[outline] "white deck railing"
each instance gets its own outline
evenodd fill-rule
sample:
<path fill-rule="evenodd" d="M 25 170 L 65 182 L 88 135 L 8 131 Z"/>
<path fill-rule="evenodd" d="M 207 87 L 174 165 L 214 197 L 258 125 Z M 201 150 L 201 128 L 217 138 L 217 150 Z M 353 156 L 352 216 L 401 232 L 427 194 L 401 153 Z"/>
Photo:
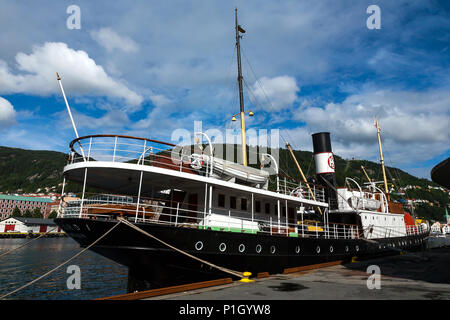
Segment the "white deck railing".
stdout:
<path fill-rule="evenodd" d="M 201 154 L 203 150 L 197 150 L 192 146 L 187 146 L 183 147 L 172 144 L 149 139 L 117 135 L 94 135 L 79 138 L 72 141 L 70 145 L 71 152 L 68 163 L 72 164 L 81 162 L 98 161 L 129 163 L 147 166 L 155 166 L 187 173 L 209 177 L 214 176 L 212 168 L 214 161 L 210 160 L 213 155 L 209 150 L 205 150 L 203 156 L 207 160 L 202 163 L 199 158 L 193 156 L 194 153 Z M 325 193 L 323 187 L 317 185 L 309 184 L 314 196 L 311 195 L 306 185 L 301 183 L 295 183 L 284 178 L 279 180 L 279 193 L 298 197 L 304 199 L 325 202 Z"/>
<path fill-rule="evenodd" d="M 130 203 L 122 204 L 99 200 L 93 201 L 86 199 L 82 209 L 79 201 L 70 201 L 59 216 L 63 218 L 79 218 L 103 220 L 115 220 L 119 216 L 125 217 L 134 222 L 167 225 L 174 227 L 187 227 L 213 230 L 227 232 L 257 233 L 295 237 L 306 237 L 336 239 L 348 239 L 367 238 L 368 228 L 362 230 L 358 225 L 333 223 L 325 224 L 321 222 L 311 222 L 289 219 L 285 216 L 276 217 L 272 215 L 262 218 L 260 214 L 251 218 L 249 212 L 245 218 L 242 212 L 228 210 L 228 214 L 218 214 L 218 208 L 211 208 L 211 215 L 208 208 L 201 211 L 186 209 L 189 204 L 176 202 L 174 206 L 170 206 L 171 200 L 145 198 L 137 207 L 137 203 Z M 387 232 L 386 238 L 406 236 L 397 226 L 391 228 L 385 228 Z M 406 231 L 407 235 L 420 234 L 426 231 L 419 226 L 407 226 Z M 93 210 L 101 211 L 101 213 L 92 214 Z"/>

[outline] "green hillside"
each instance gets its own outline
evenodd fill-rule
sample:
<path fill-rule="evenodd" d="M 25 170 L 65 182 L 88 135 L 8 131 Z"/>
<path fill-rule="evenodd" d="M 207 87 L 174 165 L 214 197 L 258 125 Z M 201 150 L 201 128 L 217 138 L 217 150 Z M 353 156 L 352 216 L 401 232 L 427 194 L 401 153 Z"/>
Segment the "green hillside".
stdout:
<path fill-rule="evenodd" d="M 67 155 L 63 153 L 54 151 L 27 150 L 16 148 L 0 147 L 0 192 L 7 193 L 31 193 L 41 189 L 40 192 L 45 192 L 45 187 L 51 188 L 54 187 L 53 192 L 60 192 L 62 181 L 62 170 L 67 161 Z M 82 189 L 78 184 L 70 183 L 68 191 L 76 192 Z"/>

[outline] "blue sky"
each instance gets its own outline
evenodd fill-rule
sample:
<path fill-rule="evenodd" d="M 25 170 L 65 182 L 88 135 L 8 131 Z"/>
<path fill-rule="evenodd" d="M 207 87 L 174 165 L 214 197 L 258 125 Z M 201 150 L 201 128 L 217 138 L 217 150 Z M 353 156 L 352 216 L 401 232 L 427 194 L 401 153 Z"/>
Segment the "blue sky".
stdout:
<path fill-rule="evenodd" d="M 113 133 L 140 136 L 169 141 L 173 131 L 180 128 L 193 130 L 193 120 L 203 120 L 203 128 L 236 128 L 230 117 L 239 111 L 236 81 L 236 56 L 234 50 L 234 8 L 238 6 L 240 23 L 246 30 L 242 42 L 246 110 L 252 109 L 256 115 L 246 123 L 249 128 L 280 129 L 281 134 L 297 149 L 312 150 L 311 133 L 330 131 L 335 154 L 348 158 L 379 160 L 374 117 L 379 118 L 387 164 L 401 168 L 415 175 L 428 178 L 432 167 L 449 156 L 450 84 L 450 5 L 444 1 L 221 1 L 40 1 L 29 2 L 3 1 L 0 5 L 0 145 L 21 148 L 66 151 L 74 135 L 54 73 L 59 72 L 80 134 Z M 381 29 L 368 29 L 366 8 L 375 3 L 381 10 Z M 81 9 L 81 29 L 68 29 L 66 23 L 70 15 L 66 11 L 71 4 Z"/>

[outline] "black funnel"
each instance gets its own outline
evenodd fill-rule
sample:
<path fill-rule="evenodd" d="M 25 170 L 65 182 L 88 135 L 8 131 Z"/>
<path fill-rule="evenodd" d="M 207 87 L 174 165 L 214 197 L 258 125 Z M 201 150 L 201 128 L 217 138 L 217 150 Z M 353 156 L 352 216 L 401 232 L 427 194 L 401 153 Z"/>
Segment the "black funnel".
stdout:
<path fill-rule="evenodd" d="M 325 199 L 330 205 L 330 209 L 334 209 L 337 208 L 336 193 L 336 185 L 335 170 L 334 157 L 332 151 L 330 137 L 330 132 L 320 132 L 312 135 L 313 141 L 313 148 L 316 170 L 317 182 L 325 188 Z"/>

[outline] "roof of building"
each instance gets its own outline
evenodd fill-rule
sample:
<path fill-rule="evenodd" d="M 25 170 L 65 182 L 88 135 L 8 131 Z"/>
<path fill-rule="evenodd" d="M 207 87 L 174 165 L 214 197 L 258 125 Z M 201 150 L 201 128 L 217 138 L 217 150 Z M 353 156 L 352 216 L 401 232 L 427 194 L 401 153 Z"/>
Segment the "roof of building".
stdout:
<path fill-rule="evenodd" d="M 7 200 L 26 201 L 33 201 L 49 203 L 55 201 L 50 198 L 29 197 L 10 195 L 8 195 L 0 194 L 0 200 Z"/>
<path fill-rule="evenodd" d="M 46 225 L 56 225 L 53 219 L 34 218 L 22 217 L 9 217 L 15 219 L 22 222 L 22 223 L 27 224 Z"/>

